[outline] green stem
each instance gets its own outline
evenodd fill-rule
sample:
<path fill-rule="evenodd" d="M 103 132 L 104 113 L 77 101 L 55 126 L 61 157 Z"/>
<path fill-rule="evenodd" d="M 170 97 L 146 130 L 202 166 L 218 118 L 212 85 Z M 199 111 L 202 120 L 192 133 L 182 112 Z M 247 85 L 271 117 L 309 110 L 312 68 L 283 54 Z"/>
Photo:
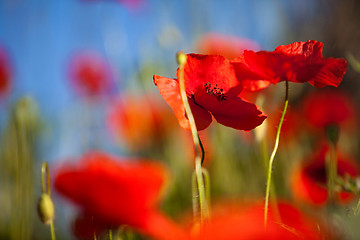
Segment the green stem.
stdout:
<path fill-rule="evenodd" d="M 202 175 L 201 158 L 199 149 L 201 149 L 199 138 L 195 122 L 195 120 L 190 107 L 185 89 L 184 72 L 184 66 L 186 63 L 186 55 L 183 53 L 178 53 L 179 73 L 179 81 L 180 93 L 188 120 L 189 120 L 190 128 L 192 135 L 195 148 L 195 172 L 197 184 L 200 212 L 200 223 L 202 224 L 204 219 L 208 217 L 208 208 L 206 203 L 206 199 L 205 188 L 203 179 Z"/>
<path fill-rule="evenodd" d="M 354 214 L 355 216 L 359 214 L 360 210 L 360 197 L 359 199 L 356 206 L 355 211 L 354 209 Z"/>
<path fill-rule="evenodd" d="M 330 151 L 329 158 L 327 166 L 328 166 L 328 198 L 329 196 L 328 202 L 330 205 L 334 203 L 335 201 L 335 183 L 337 176 L 337 165 L 336 148 L 334 143 L 330 142 Z"/>
<path fill-rule="evenodd" d="M 50 226 L 51 235 L 51 239 L 54 240 L 56 239 L 55 234 L 54 225 L 53 221 L 51 221 Z"/>
<path fill-rule="evenodd" d="M 205 157 L 205 152 L 202 142 L 200 138 L 200 136 L 198 136 L 199 142 L 200 147 L 202 155 L 201 156 L 201 166 L 203 164 Z"/>
<path fill-rule="evenodd" d="M 110 228 L 108 231 L 108 239 L 111 240 L 112 240 L 112 231 Z"/>
<path fill-rule="evenodd" d="M 47 162 L 43 162 L 42 164 L 41 173 L 42 189 L 42 193 L 44 194 L 48 194 L 48 195 L 51 199 L 51 192 L 50 181 L 50 177 L 49 168 Z M 55 235 L 54 224 L 52 219 L 50 223 L 51 240 L 55 240 L 56 239 Z"/>
<path fill-rule="evenodd" d="M 286 81 L 286 87 L 285 102 L 283 111 L 278 125 L 274 147 L 271 155 L 269 161 L 267 178 L 266 191 L 265 201 L 264 218 L 264 225 L 266 228 L 267 224 L 268 212 L 269 198 L 272 179 L 272 171 L 274 159 L 278 148 L 280 136 L 281 129 L 286 112 L 288 105 L 288 91 L 289 87 L 288 85 L 288 81 Z"/>
<path fill-rule="evenodd" d="M 270 193 L 271 205 L 274 212 L 274 214 L 276 221 L 281 222 L 281 216 L 279 211 L 277 201 L 276 190 L 273 186 L 271 189 L 270 187 Z M 266 138 L 263 138 L 261 142 L 261 148 L 263 161 L 264 169 L 264 174 L 266 175 L 268 171 L 268 158 L 269 160 L 267 144 Z"/>
<path fill-rule="evenodd" d="M 208 171 L 204 168 L 202 168 L 202 172 L 204 179 L 205 187 L 205 191 L 207 206 L 210 206 L 211 201 L 210 194 L 211 196 L 210 191 L 210 177 Z M 209 211 L 210 213 L 210 208 Z"/>
<path fill-rule="evenodd" d="M 46 193 L 50 196 L 51 195 L 50 180 L 49 168 L 47 162 L 43 162 L 42 165 L 41 171 L 42 175 L 42 193 Z"/>

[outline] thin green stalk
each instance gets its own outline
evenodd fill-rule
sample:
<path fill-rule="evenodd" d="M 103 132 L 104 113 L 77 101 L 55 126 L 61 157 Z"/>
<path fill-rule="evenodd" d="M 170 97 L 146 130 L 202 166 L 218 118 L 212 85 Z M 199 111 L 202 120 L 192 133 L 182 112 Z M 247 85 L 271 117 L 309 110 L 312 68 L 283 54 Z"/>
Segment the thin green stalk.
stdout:
<path fill-rule="evenodd" d="M 53 221 L 51 221 L 50 226 L 51 235 L 51 239 L 54 240 L 56 239 L 55 234 L 54 224 Z"/>
<path fill-rule="evenodd" d="M 328 168 L 328 202 L 330 205 L 334 203 L 335 201 L 335 183 L 337 176 L 337 164 L 336 149 L 335 144 L 331 142 L 330 145 L 330 150 L 328 162 L 327 166 Z"/>
<path fill-rule="evenodd" d="M 265 201 L 264 218 L 264 223 L 265 229 L 267 225 L 268 211 L 269 200 L 272 176 L 272 171 L 274 159 L 278 148 L 280 136 L 281 129 L 286 112 L 288 105 L 288 91 L 289 87 L 288 85 L 288 81 L 286 81 L 286 87 L 285 102 L 283 111 L 278 125 L 274 147 L 271 155 L 269 161 L 267 178 L 266 191 Z"/>
<path fill-rule="evenodd" d="M 354 214 L 355 216 L 359 214 L 360 210 L 360 197 L 359 199 L 356 206 L 355 211 L 354 209 Z"/>
<path fill-rule="evenodd" d="M 47 194 L 51 200 L 51 194 L 50 177 L 49 168 L 47 162 L 43 162 L 42 165 L 41 172 L 42 188 L 42 192 L 43 194 Z M 55 240 L 56 238 L 55 233 L 53 220 L 51 220 L 49 224 L 50 224 L 51 240 Z"/>
<path fill-rule="evenodd" d="M 273 186 L 271 189 L 270 187 L 270 196 L 272 208 L 274 212 L 275 218 L 278 222 L 280 222 L 282 221 L 277 202 L 276 190 Z M 269 160 L 267 144 L 266 138 L 263 138 L 261 142 L 261 147 L 263 162 L 265 175 L 268 171 L 268 158 Z"/>
<path fill-rule="evenodd" d="M 202 171 L 204 179 L 205 187 L 205 191 L 207 206 L 210 206 L 211 205 L 210 190 L 211 189 L 210 186 L 210 177 L 208 171 L 204 168 L 202 168 Z M 210 215 L 210 209 L 208 209 L 209 213 Z"/>
<path fill-rule="evenodd" d="M 111 240 L 112 240 L 112 231 L 110 228 L 108 231 L 108 239 Z"/>
<path fill-rule="evenodd" d="M 42 193 L 46 193 L 50 196 L 51 195 L 50 180 L 49 168 L 47 162 L 43 162 L 42 165 L 41 172 L 42 170 Z"/>
<path fill-rule="evenodd" d="M 179 52 L 177 56 L 179 67 L 179 81 L 180 93 L 184 106 L 187 118 L 188 118 L 192 135 L 195 148 L 195 172 L 197 184 L 200 212 L 200 223 L 203 223 L 204 219 L 208 217 L 209 213 L 208 212 L 208 207 L 206 203 L 206 199 L 205 188 L 203 179 L 202 174 L 201 160 L 200 151 L 201 147 L 197 130 L 194 117 L 191 110 L 187 97 L 185 89 L 184 72 L 184 66 L 186 63 L 186 54 Z"/>

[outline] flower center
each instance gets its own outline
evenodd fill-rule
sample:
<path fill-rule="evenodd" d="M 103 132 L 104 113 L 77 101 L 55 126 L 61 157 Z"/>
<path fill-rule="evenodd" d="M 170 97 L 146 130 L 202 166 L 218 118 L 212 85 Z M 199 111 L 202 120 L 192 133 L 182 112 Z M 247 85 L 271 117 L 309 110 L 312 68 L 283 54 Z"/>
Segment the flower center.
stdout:
<path fill-rule="evenodd" d="M 205 83 L 204 86 L 207 94 L 211 95 L 216 97 L 218 101 L 226 100 L 227 99 L 227 95 L 226 97 L 222 88 L 219 88 L 217 84 L 214 85 L 216 86 L 212 86 L 211 83 Z"/>

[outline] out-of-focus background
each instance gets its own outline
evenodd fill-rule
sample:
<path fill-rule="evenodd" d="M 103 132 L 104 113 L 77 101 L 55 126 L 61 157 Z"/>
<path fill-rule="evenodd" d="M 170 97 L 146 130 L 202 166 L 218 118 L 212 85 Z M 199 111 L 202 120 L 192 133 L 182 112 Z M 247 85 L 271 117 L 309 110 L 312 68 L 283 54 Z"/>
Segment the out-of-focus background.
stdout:
<path fill-rule="evenodd" d="M 347 73 L 340 87 L 356 104 L 360 99 L 359 71 L 360 49 L 360 2 L 356 0 L 300 0 L 296 1 L 278 0 L 241 1 L 175 0 L 65 0 L 57 1 L 35 0 L 0 0 L 0 59 L 4 66 L 3 75 L 9 80 L 6 86 L 0 82 L 0 111 L 1 151 L 0 190 L 0 239 L 45 239 L 49 238 L 47 230 L 36 217 L 35 200 L 40 193 L 40 166 L 42 161 L 48 161 L 52 167 L 70 159 L 75 159 L 91 148 L 128 156 L 148 157 L 165 160 L 174 159 L 169 164 L 175 176 L 175 189 L 190 189 L 190 181 L 183 184 L 176 181 L 177 175 L 185 174 L 190 179 L 192 154 L 191 139 L 187 133 L 178 126 L 171 110 L 162 99 L 152 79 L 153 74 L 176 78 L 175 52 L 182 50 L 188 53 L 229 53 L 229 58 L 240 54 L 245 49 L 273 51 L 277 46 L 299 41 L 316 40 L 324 42 L 324 57 L 345 57 L 349 62 Z M 252 134 L 239 134 L 234 130 L 215 127 L 201 133 L 210 165 L 226 153 L 237 158 L 256 157 L 256 151 L 247 139 L 252 138 Z M 263 169 L 246 171 L 238 178 L 239 186 L 231 185 L 235 179 L 224 180 L 221 184 L 215 181 L 213 189 L 214 196 L 235 196 L 248 185 L 241 182 L 255 172 Z M 67 239 L 71 234 L 68 227 L 72 209 L 59 200 L 55 201 L 66 210 L 60 212 L 55 222 L 59 239 Z M 165 201 L 163 208 L 175 217 L 182 209 L 191 206 L 190 192 L 178 203 L 179 198 L 176 194 Z M 295 104 L 312 86 L 299 87 L 295 85 L 289 90 Z M 84 75 L 91 79 L 99 75 L 106 80 L 104 86 L 78 82 Z M 251 189 L 247 189 L 247 193 L 261 196 L 264 180 L 263 176 L 252 184 L 260 187 L 253 194 Z M 222 145 L 230 139 L 240 141 L 232 146 L 235 150 L 226 149 Z M 281 103 L 284 94 L 281 86 L 277 86 L 276 102 Z M 354 141 L 350 149 L 355 157 L 359 157 L 358 141 Z M 233 166 L 216 165 L 215 169 L 223 173 L 231 170 Z M 21 224 L 28 226 L 19 238 L 16 232 Z M 247 163 L 240 162 L 235 168 L 243 168 Z M 159 119 L 153 111 L 163 111 Z M 15 148 L 21 152 L 20 157 L 14 155 Z M 26 136 L 18 136 L 24 127 Z M 213 171 L 213 177 L 222 176 Z"/>

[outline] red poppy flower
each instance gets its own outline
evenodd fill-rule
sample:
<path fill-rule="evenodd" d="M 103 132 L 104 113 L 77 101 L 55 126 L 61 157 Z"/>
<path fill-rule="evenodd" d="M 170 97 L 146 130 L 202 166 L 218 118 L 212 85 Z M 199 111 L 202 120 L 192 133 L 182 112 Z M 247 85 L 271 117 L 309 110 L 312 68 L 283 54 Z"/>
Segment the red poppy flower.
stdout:
<path fill-rule="evenodd" d="M 193 238 L 197 240 L 208 240 L 223 239 L 227 240 L 248 239 L 256 240 L 269 239 L 325 239 L 320 235 L 326 235 L 326 231 L 322 228 L 320 233 L 318 228 L 319 226 L 317 221 L 313 218 L 305 215 L 301 211 L 289 204 L 285 203 L 279 203 L 278 207 L 280 218 L 276 216 L 272 209 L 269 209 L 267 228 L 265 229 L 263 224 L 263 213 L 264 215 L 263 203 L 245 207 L 243 205 L 239 206 L 224 206 L 213 211 L 211 218 L 208 223 L 205 223 L 203 230 Z"/>
<path fill-rule="evenodd" d="M 228 59 L 218 55 L 210 55 L 188 54 L 186 63 L 184 69 L 184 74 L 185 86 L 188 99 L 198 130 L 202 130 L 209 126 L 212 120 L 212 115 L 220 124 L 240 130 L 250 130 L 256 127 L 262 123 L 267 116 L 260 111 L 256 105 L 245 101 L 238 96 L 241 90 L 232 65 Z M 181 127 L 189 130 L 189 124 L 181 98 L 180 93 L 178 80 L 154 75 L 154 82 L 162 96 L 173 109 Z"/>
<path fill-rule="evenodd" d="M 0 97 L 6 96 L 10 89 L 11 71 L 9 60 L 9 59 L 5 51 L 0 46 Z"/>
<path fill-rule="evenodd" d="M 167 107 L 149 96 L 141 97 L 137 97 L 129 95 L 125 95 L 124 97 L 111 104 L 108 119 L 109 129 L 117 138 L 121 137 L 126 140 L 126 144 L 133 150 L 140 150 L 149 149 L 155 146 L 161 145 L 165 139 L 166 135 L 176 126 L 176 120 Z"/>
<path fill-rule="evenodd" d="M 350 98 L 343 93 L 337 91 L 333 91 L 330 90 L 326 91 L 316 92 L 310 95 L 306 96 L 303 109 L 304 109 L 304 115 L 311 125 L 322 128 L 331 125 L 340 125 L 351 122 L 351 120 L 354 120 L 356 113 L 355 107 Z"/>
<path fill-rule="evenodd" d="M 120 159 L 101 153 L 90 153 L 82 157 L 80 164 L 77 166 L 66 166 L 59 170 L 55 178 L 55 187 L 58 192 L 78 205 L 86 216 L 93 216 L 95 222 L 101 223 L 101 226 L 117 227 L 124 224 L 134 228 L 157 239 L 181 239 L 185 235 L 182 231 L 178 229 L 174 223 L 157 210 L 156 206 L 159 199 L 159 194 L 164 182 L 166 174 L 164 169 L 161 165 L 151 162 L 141 161 L 137 162 Z"/>
<path fill-rule="evenodd" d="M 255 42 L 249 39 L 236 37 L 237 36 L 231 36 L 225 35 L 218 33 L 209 33 L 201 37 L 201 38 L 198 42 L 198 49 L 200 53 L 211 55 L 220 55 L 225 57 L 230 60 L 242 55 L 243 55 L 244 50 L 253 50 L 255 51 L 260 49 L 259 45 Z"/>
<path fill-rule="evenodd" d="M 291 186 L 295 199 L 317 206 L 321 206 L 326 204 L 328 196 L 326 170 L 326 155 L 328 151 L 328 147 L 323 147 L 320 151 L 310 158 L 311 159 L 295 170 L 292 175 Z M 351 176 L 357 176 L 359 173 L 359 169 L 355 161 L 344 155 L 338 154 L 337 165 L 337 171 L 338 175 L 344 177 L 347 173 Z M 351 194 L 343 191 L 336 193 L 336 201 L 341 204 L 349 203 L 355 197 Z"/>
<path fill-rule="evenodd" d="M 324 58 L 322 54 L 323 43 L 312 40 L 305 42 L 297 42 L 287 45 L 281 45 L 271 52 L 267 51 L 261 51 L 257 52 L 251 51 L 244 51 L 244 55 L 232 60 L 238 76 L 242 81 L 244 88 L 252 91 L 256 91 L 266 87 L 271 83 L 275 84 L 281 81 L 288 81 L 298 83 L 302 83 L 307 82 L 316 87 L 324 87 L 329 85 L 337 87 L 341 82 L 346 71 L 347 63 L 345 59 L 339 58 Z"/>
<path fill-rule="evenodd" d="M 84 52 L 74 56 L 70 63 L 69 70 L 69 76 L 72 83 L 77 91 L 81 94 L 88 96 L 96 96 L 107 93 L 110 91 L 113 86 L 110 67 L 104 59 L 97 54 L 88 52 Z"/>

